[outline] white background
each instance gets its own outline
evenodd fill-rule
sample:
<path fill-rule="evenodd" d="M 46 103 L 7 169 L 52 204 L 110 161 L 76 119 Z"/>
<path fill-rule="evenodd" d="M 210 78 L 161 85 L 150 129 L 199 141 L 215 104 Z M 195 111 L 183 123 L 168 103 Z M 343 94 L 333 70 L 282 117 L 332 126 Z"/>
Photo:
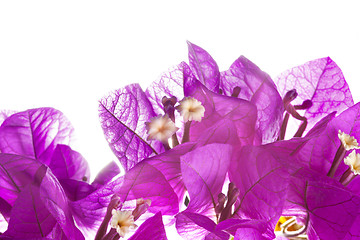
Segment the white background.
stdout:
<path fill-rule="evenodd" d="M 244 55 L 273 77 L 287 69 L 317 58 L 329 56 L 340 66 L 350 86 L 355 102 L 359 101 L 360 61 L 360 16 L 356 1 L 242 1 L 169 1 L 73 1 L 0 1 L 0 109 L 24 110 L 30 108 L 49 106 L 59 109 L 70 119 L 76 131 L 77 142 L 71 147 L 81 153 L 89 161 L 93 178 L 99 169 L 109 161 L 115 159 L 103 136 L 98 119 L 98 100 L 110 91 L 131 83 L 140 82 L 144 88 L 170 67 L 184 60 L 187 61 L 187 50 L 186 39 L 206 49 L 217 62 L 221 70 L 226 70 L 237 57 Z"/>

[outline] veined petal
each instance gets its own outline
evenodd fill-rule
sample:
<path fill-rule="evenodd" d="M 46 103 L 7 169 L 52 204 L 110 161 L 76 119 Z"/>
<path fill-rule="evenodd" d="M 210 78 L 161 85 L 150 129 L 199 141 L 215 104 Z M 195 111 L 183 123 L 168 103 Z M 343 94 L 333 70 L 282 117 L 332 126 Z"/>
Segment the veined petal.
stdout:
<path fill-rule="evenodd" d="M 73 212 L 78 225 L 86 232 L 90 233 L 96 230 L 100 224 L 105 214 L 108 205 L 112 196 L 116 193 L 119 197 L 121 202 L 125 203 L 122 209 L 127 210 L 133 210 L 133 206 L 129 205 L 127 201 L 139 199 L 139 198 L 150 199 L 152 205 L 148 208 L 148 212 L 153 213 L 160 211 L 165 215 L 175 215 L 178 211 L 178 199 L 172 188 L 167 181 L 162 173 L 154 167 L 142 161 L 123 176 L 118 178 L 98 189 L 83 199 L 71 203 Z"/>
<path fill-rule="evenodd" d="M 4 121 L 0 128 L 0 151 L 3 153 L 9 153 L 21 155 L 36 159 L 45 164 L 49 164 L 52 155 L 58 143 L 59 144 L 64 144 L 69 145 L 73 130 L 71 124 L 61 112 L 52 108 L 40 108 L 36 109 L 31 109 L 26 111 L 13 114 Z"/>
<path fill-rule="evenodd" d="M 200 101 L 205 108 L 205 114 L 201 121 L 202 122 L 192 122 L 190 130 L 190 141 L 196 141 L 212 127 L 218 122 L 227 119 L 233 122 L 236 132 L 241 144 L 246 145 L 253 144 L 255 137 L 255 126 L 257 115 L 257 111 L 255 105 L 245 100 L 221 95 L 212 92 L 207 89 L 199 81 L 187 82 L 186 85 L 191 85 L 194 87 L 184 94 L 191 96 Z"/>
<path fill-rule="evenodd" d="M 59 179 L 71 179 L 88 182 L 90 178 L 90 171 L 89 166 L 87 162 L 81 154 L 71 149 L 68 145 L 58 144 L 55 149 L 53 153 L 49 167 L 55 176 Z"/>
<path fill-rule="evenodd" d="M 112 161 L 102 169 L 98 174 L 95 179 L 95 180 L 90 184 L 96 188 L 98 188 L 104 185 L 109 182 L 116 176 L 119 174 L 120 174 L 120 169 L 117 164 L 113 161 Z"/>
<path fill-rule="evenodd" d="M 360 207 L 360 198 L 335 180 L 324 176 L 317 175 L 313 173 L 299 171 L 291 180 L 287 197 L 287 210 L 301 212 L 306 215 L 309 222 L 308 233 L 316 236 L 320 239 L 344 239 L 344 238 L 351 228 L 358 214 Z"/>
<path fill-rule="evenodd" d="M 65 194 L 57 180 L 48 169 L 48 168 L 43 165 L 38 168 L 38 169 L 34 176 L 34 180 L 27 185 L 16 200 L 12 209 L 8 229 L 3 235 L 6 236 L 23 239 L 39 238 L 46 237 L 53 232 L 56 226 L 58 233 L 61 232 L 67 237 L 62 239 L 84 240 L 83 235 L 75 225 Z"/>
<path fill-rule="evenodd" d="M 215 208 L 217 196 L 221 191 L 224 183 L 225 177 L 229 167 L 232 150 L 231 146 L 222 144 L 209 144 L 192 151 L 181 157 L 181 169 L 184 183 L 190 195 L 190 202 L 186 211 L 194 212 L 206 215 L 214 219 L 216 215 L 213 208 Z M 204 164 L 204 159 L 206 159 L 206 164 Z"/>
<path fill-rule="evenodd" d="M 284 108 L 282 99 L 274 83 L 268 74 L 264 72 L 252 62 L 243 56 L 241 56 L 235 61 L 227 71 L 221 73 L 221 83 L 220 87 L 227 96 L 231 96 L 235 87 L 240 87 L 240 91 L 239 98 L 247 100 L 256 105 L 258 118 L 256 122 L 256 129 L 261 138 L 263 144 L 272 142 L 276 140 L 279 134 Z"/>
<path fill-rule="evenodd" d="M 131 240 L 150 240 L 154 239 L 161 240 L 167 240 L 166 234 L 164 226 L 162 219 L 162 215 L 161 212 L 157 212 L 154 216 L 149 218 L 142 224 L 139 227 L 134 234 L 128 239 Z"/>
<path fill-rule="evenodd" d="M 216 63 L 209 53 L 200 47 L 188 41 L 188 48 L 189 64 L 191 69 L 195 75 L 198 80 L 203 84 L 210 90 L 217 93 L 219 89 L 220 80 L 220 76 L 219 69 Z"/>
<path fill-rule="evenodd" d="M 288 183 L 288 172 L 276 158 L 272 156 L 272 150 L 268 148 L 264 148 L 260 146 L 246 146 L 238 149 L 236 156 L 232 161 L 229 171 L 229 175 L 230 181 L 234 183 L 239 190 L 239 200 L 235 205 L 235 211 L 234 215 L 242 218 L 247 217 L 247 218 L 266 221 L 267 235 L 270 237 L 281 214 L 286 195 L 286 190 Z"/>
<path fill-rule="evenodd" d="M 313 105 L 304 112 L 308 122 L 306 133 L 317 121 L 333 111 L 341 112 L 354 104 L 348 84 L 346 82 L 341 70 L 331 58 L 327 57 L 308 62 L 302 65 L 295 67 L 284 72 L 277 77 L 276 82 L 281 96 L 285 96 L 286 92 L 292 89 L 296 89 L 298 96 L 293 102 L 295 105 L 299 104 L 308 99 L 312 101 Z"/>
<path fill-rule="evenodd" d="M 34 177 L 38 169 L 41 165 L 41 163 L 33 159 L 22 156 L 11 154 L 0 153 L 0 196 L 7 202 L 12 206 L 16 200 L 18 196 L 26 187 L 30 183 L 34 180 Z"/>
<path fill-rule="evenodd" d="M 123 167 L 127 171 L 144 159 L 164 150 L 160 141 L 146 141 L 146 123 L 152 118 L 156 116 L 151 104 L 138 84 L 132 84 L 116 91 L 105 97 L 100 101 L 99 112 L 101 124 L 106 138 L 110 146 L 114 153 L 118 158 Z"/>
<path fill-rule="evenodd" d="M 176 225 L 177 231 L 181 237 L 188 240 L 197 239 L 201 240 L 204 239 L 208 239 L 225 240 L 229 239 L 229 234 L 221 231 L 216 231 L 216 224 L 209 218 L 203 215 L 186 211 L 176 214 Z M 210 234 L 212 238 L 207 238 Z"/>

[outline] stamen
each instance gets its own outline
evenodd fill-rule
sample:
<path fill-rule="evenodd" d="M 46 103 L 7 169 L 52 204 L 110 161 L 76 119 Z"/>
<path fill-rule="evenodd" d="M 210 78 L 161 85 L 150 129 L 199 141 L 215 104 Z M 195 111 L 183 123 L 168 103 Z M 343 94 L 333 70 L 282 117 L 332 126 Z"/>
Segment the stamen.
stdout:
<path fill-rule="evenodd" d="M 232 93 L 231 97 L 233 97 L 237 98 L 241 91 L 241 88 L 237 86 L 237 87 L 234 88 Z"/>
<path fill-rule="evenodd" d="M 312 107 L 313 104 L 311 100 L 307 99 L 309 100 L 302 101 L 304 102 L 300 105 L 296 105 L 293 107 L 297 110 L 301 110 L 310 109 L 308 108 Z"/>
<path fill-rule="evenodd" d="M 143 200 L 145 199 L 141 198 L 136 200 L 136 206 L 134 210 L 132 212 L 133 217 L 135 222 L 142 214 L 144 214 L 151 205 L 151 200 L 149 199 Z"/>
<path fill-rule="evenodd" d="M 96 234 L 95 239 L 96 240 L 102 240 L 105 235 L 107 231 L 108 224 L 112 216 L 112 210 L 118 208 L 120 204 L 120 200 L 119 196 L 115 194 L 111 198 L 111 200 L 107 208 L 107 211 L 103 220 Z"/>
<path fill-rule="evenodd" d="M 215 212 L 217 216 L 217 218 L 219 214 L 223 211 L 225 203 L 227 199 L 228 198 L 224 195 L 226 194 L 220 193 L 218 195 L 218 202 L 215 207 Z"/>
<path fill-rule="evenodd" d="M 219 92 L 217 92 L 221 95 L 223 95 L 223 90 L 219 88 Z"/>
<path fill-rule="evenodd" d="M 239 195 L 239 189 L 236 188 L 234 183 L 230 182 L 229 184 L 227 196 L 228 196 L 227 202 L 225 207 L 222 211 L 220 217 L 219 222 L 223 221 L 231 217 L 232 215 L 232 207 L 235 203 Z"/>
<path fill-rule="evenodd" d="M 291 103 L 298 95 L 296 89 L 291 89 L 293 90 L 288 91 L 285 95 L 283 99 L 284 107 L 286 108 L 289 103 L 290 105 L 290 101 Z"/>
<path fill-rule="evenodd" d="M 170 97 L 172 98 L 167 98 L 165 95 L 162 100 L 162 103 L 164 107 L 164 111 L 166 115 L 167 114 L 171 120 L 175 123 L 175 107 L 174 107 L 177 102 L 177 98 L 174 96 Z M 176 133 L 174 133 L 171 138 L 172 138 L 172 146 L 174 147 L 180 144 L 179 143 Z"/>
<path fill-rule="evenodd" d="M 172 98 L 167 98 L 165 95 L 162 99 L 162 103 L 164 107 L 164 111 L 166 115 L 167 114 L 171 120 L 175 123 L 175 114 L 174 116 L 175 107 L 174 107 L 177 102 L 177 98 L 174 96 L 170 97 Z"/>
<path fill-rule="evenodd" d="M 289 113 L 294 118 L 298 120 L 303 121 L 302 122 L 299 127 L 299 128 L 295 134 L 294 137 L 301 137 L 303 134 L 307 126 L 307 118 L 302 116 L 296 111 L 297 109 L 301 110 L 310 108 L 312 105 L 312 101 L 310 100 L 305 100 L 301 105 L 297 105 L 293 106 L 291 103 L 298 95 L 295 89 L 288 91 L 285 95 L 283 99 L 284 107 L 286 111 L 282 124 L 278 140 L 282 140 L 285 138 L 286 128 L 288 123 L 289 117 Z"/>

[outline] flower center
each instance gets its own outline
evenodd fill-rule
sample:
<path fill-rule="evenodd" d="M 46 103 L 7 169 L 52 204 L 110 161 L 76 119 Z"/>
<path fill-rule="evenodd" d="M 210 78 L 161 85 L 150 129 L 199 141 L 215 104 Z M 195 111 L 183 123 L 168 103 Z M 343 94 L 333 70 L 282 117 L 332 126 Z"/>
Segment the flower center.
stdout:
<path fill-rule="evenodd" d="M 158 140 L 164 143 L 164 144 L 168 142 L 168 140 L 179 128 L 176 127 L 174 122 L 170 119 L 168 115 L 160 115 L 156 117 L 151 119 L 150 122 L 146 122 L 146 127 L 148 135 L 148 140 Z"/>
<path fill-rule="evenodd" d="M 126 235 L 128 233 L 130 229 L 134 229 L 138 226 L 134 224 L 134 216 L 133 216 L 131 211 L 121 211 L 113 209 L 112 212 L 112 218 L 110 224 L 112 228 L 116 229 L 117 233 L 122 237 L 125 237 L 125 233 Z"/>
<path fill-rule="evenodd" d="M 345 133 L 340 130 L 339 129 L 338 136 L 339 138 L 346 151 L 354 149 L 360 149 L 360 148 L 356 139 L 353 137 Z"/>
<path fill-rule="evenodd" d="M 151 119 L 150 122 L 146 122 L 146 127 L 148 136 L 147 140 L 157 140 L 162 142 L 166 150 L 171 149 L 169 142 L 170 137 L 172 147 L 179 145 L 179 143 L 176 132 L 180 129 L 175 126 L 175 110 L 177 110 L 184 119 L 185 127 L 184 125 L 183 137 L 181 143 L 188 142 L 190 137 L 190 126 L 192 121 L 196 121 L 200 122 L 204 115 L 205 109 L 200 101 L 192 97 L 186 97 L 180 101 L 178 106 L 174 107 L 177 103 L 177 98 L 173 96 L 169 98 L 165 96 L 162 99 L 162 103 L 164 108 L 165 115 L 159 115 Z"/>
<path fill-rule="evenodd" d="M 281 216 L 275 227 L 274 233 L 278 236 L 282 236 L 287 238 L 290 240 L 295 240 L 308 239 L 308 238 L 305 232 L 306 230 L 306 226 L 300 224 L 296 221 L 296 217 L 292 216 Z"/>
<path fill-rule="evenodd" d="M 204 116 L 205 109 L 202 105 L 201 102 L 196 99 L 192 97 L 185 97 L 181 102 L 180 100 L 180 105 L 176 108 L 180 113 L 181 117 L 182 115 L 184 119 L 184 122 L 192 121 L 196 121 L 200 122 L 201 120 Z"/>

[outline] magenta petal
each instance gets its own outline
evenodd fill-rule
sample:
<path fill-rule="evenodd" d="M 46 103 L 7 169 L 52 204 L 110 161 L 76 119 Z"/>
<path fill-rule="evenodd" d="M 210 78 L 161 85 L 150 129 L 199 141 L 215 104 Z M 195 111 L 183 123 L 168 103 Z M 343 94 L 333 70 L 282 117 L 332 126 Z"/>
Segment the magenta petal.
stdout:
<path fill-rule="evenodd" d="M 120 169 L 117 164 L 113 161 L 112 161 L 102 169 L 98 174 L 95 179 L 91 184 L 94 188 L 98 188 L 104 185 L 109 182 L 116 176 L 119 174 L 120 174 Z"/>
<path fill-rule="evenodd" d="M 6 201 L 1 197 L 0 198 L 0 227 L 1 225 L 1 219 L 2 221 L 1 214 L 2 216 L 2 217 L 8 221 L 9 219 L 12 206 Z"/>
<path fill-rule="evenodd" d="M 39 160 L 44 164 L 48 164 L 57 144 L 64 144 L 68 145 L 73 131 L 73 129 L 70 123 L 60 111 L 50 108 L 38 108 L 16 113 L 7 118 L 1 126 L 0 129 L 0 151 L 4 153 L 9 153 L 21 155 Z"/>
<path fill-rule="evenodd" d="M 216 63 L 209 53 L 200 47 L 188 41 L 188 48 L 189 64 L 191 69 L 195 75 L 198 80 L 203 84 L 210 90 L 217 93 L 219 89 L 220 80 L 220 76 L 219 69 Z"/>
<path fill-rule="evenodd" d="M 86 182 L 70 179 L 60 179 L 59 181 L 66 194 L 66 195 L 70 201 L 77 201 L 86 197 L 93 192 L 96 188 L 88 183 Z"/>
<path fill-rule="evenodd" d="M 138 228 L 134 234 L 129 240 L 151 240 L 155 239 L 160 240 L 167 240 L 166 234 L 162 218 L 161 212 L 157 212 L 153 217 L 149 218 Z"/>
<path fill-rule="evenodd" d="M 205 114 L 201 122 L 192 122 L 190 130 L 190 141 L 196 141 L 204 134 L 215 124 L 222 120 L 227 119 L 233 122 L 236 130 L 236 133 L 241 143 L 245 145 L 253 144 L 255 132 L 255 125 L 257 117 L 256 108 L 255 106 L 247 101 L 240 99 L 216 94 L 210 91 L 197 81 L 196 81 L 191 84 L 195 87 L 187 93 L 193 97 L 200 101 L 205 108 Z"/>
<path fill-rule="evenodd" d="M 0 110 L 0 126 L 5 120 L 5 119 L 12 115 L 12 114 L 16 113 L 16 111 L 10 110 Z"/>
<path fill-rule="evenodd" d="M 41 164 L 37 161 L 26 157 L 10 154 L 0 153 L 0 196 L 11 205 L 13 205 L 17 198 L 19 193 L 30 183 L 34 180 L 34 176 Z"/>
<path fill-rule="evenodd" d="M 151 118 L 156 116 L 151 104 L 138 84 L 132 84 L 116 91 L 105 97 L 100 101 L 99 112 L 101 123 L 105 136 L 111 148 L 126 171 L 127 171 L 144 159 L 155 154 L 163 149 L 160 141 L 146 141 L 147 135 L 146 124 Z"/>
<path fill-rule="evenodd" d="M 40 190 L 40 196 L 46 207 L 55 219 L 61 229 L 68 239 L 81 240 L 85 238 L 75 224 L 72 213 L 70 208 L 68 199 L 56 177 L 47 169 L 46 174 L 41 183 Z"/>
<path fill-rule="evenodd" d="M 185 143 L 179 145 L 172 149 L 164 152 L 151 158 L 145 159 L 144 162 L 151 165 L 160 171 L 164 176 L 178 197 L 179 203 L 182 207 L 183 203 L 183 197 L 185 192 L 185 188 L 182 173 L 181 175 L 180 159 L 183 155 L 194 149 L 194 143 Z"/>
<path fill-rule="evenodd" d="M 340 68 L 328 57 L 308 62 L 302 65 L 290 69 L 279 75 L 276 81 L 281 96 L 284 96 L 288 90 L 296 89 L 298 96 L 293 102 L 294 105 L 302 104 L 303 101 L 308 99 L 312 101 L 313 105 L 305 111 L 305 116 L 308 120 L 308 124 L 307 129 L 311 129 L 314 124 L 321 118 L 334 111 L 342 112 L 345 109 L 353 105 L 353 101 L 349 87 L 345 80 Z"/>
<path fill-rule="evenodd" d="M 214 208 L 216 204 L 215 200 L 222 189 L 227 171 L 229 167 L 232 151 L 231 146 L 223 144 L 209 144 L 186 154 L 181 159 L 181 169 L 184 183 L 189 193 L 190 198 L 190 202 L 188 206 L 187 211 L 195 212 L 209 216 L 214 219 L 215 215 Z M 204 159 L 206 159 L 206 164 L 204 164 Z"/>
<path fill-rule="evenodd" d="M 153 106 L 154 110 L 156 114 L 164 114 L 162 99 L 165 96 L 169 98 L 175 96 L 179 100 L 183 99 L 184 95 L 184 91 L 183 84 L 184 79 L 183 77 L 184 71 L 190 71 L 189 66 L 185 62 L 181 62 L 180 64 L 172 68 L 168 71 L 163 74 L 159 79 L 151 83 L 151 84 L 146 90 L 146 95 Z"/>
<path fill-rule="evenodd" d="M 221 85 L 220 87 L 226 95 L 231 96 L 235 87 L 241 87 L 239 98 L 247 100 L 256 105 L 258 113 L 258 119 L 256 123 L 256 128 L 262 140 L 262 143 L 267 143 L 272 142 L 277 139 L 282 121 L 283 111 L 284 111 L 282 98 L 279 94 L 275 85 L 269 75 L 264 72 L 249 60 L 242 56 L 241 56 L 232 64 L 229 70 L 221 73 Z"/>
<path fill-rule="evenodd" d="M 26 239 L 47 237 L 53 230 L 55 226 L 58 226 L 68 239 L 83 240 L 84 238 L 80 231 L 76 227 L 71 214 L 66 197 L 60 185 L 57 180 L 48 170 L 43 164 L 38 170 L 34 176 L 34 181 L 29 183 L 20 193 L 12 208 L 8 230 L 4 235 L 19 238 Z"/>
<path fill-rule="evenodd" d="M 341 143 L 338 137 L 338 131 L 340 130 L 360 140 L 360 103 L 357 103 L 341 113 L 341 114 L 334 118 L 332 114 L 318 122 L 315 130 L 311 129 L 306 137 L 310 138 L 300 151 L 295 155 L 301 163 L 305 164 L 313 170 L 324 175 L 328 173 L 337 151 Z M 342 162 L 339 167 L 334 177 L 339 177 L 348 167 Z"/>
<path fill-rule="evenodd" d="M 201 146 L 213 143 L 216 143 L 229 144 L 238 148 L 240 144 L 239 139 L 235 131 L 234 132 L 235 127 L 234 122 L 229 119 L 224 119 L 217 122 L 211 127 L 206 130 L 196 142 L 196 146 Z"/>
<path fill-rule="evenodd" d="M 81 226 L 84 231 L 95 231 L 102 221 L 111 198 L 115 193 L 120 197 L 120 201 L 124 202 L 141 198 L 148 199 L 152 201 L 151 205 L 147 211 L 155 213 L 160 211 L 165 215 L 175 215 L 178 211 L 178 199 L 176 195 L 162 173 L 152 166 L 144 162 L 138 164 L 123 176 L 118 178 L 113 181 L 108 183 L 85 198 L 71 203 L 73 212 L 78 225 Z"/>
<path fill-rule="evenodd" d="M 266 239 L 270 240 L 275 238 L 268 238 L 263 236 L 261 232 L 257 229 L 250 226 L 249 227 L 243 228 L 239 228 L 236 232 L 235 237 L 234 235 L 234 240 L 251 239 L 262 240 L 266 240 Z"/>
<path fill-rule="evenodd" d="M 15 202 L 12 210 L 8 228 L 4 235 L 9 237 L 26 239 L 46 237 L 52 230 L 56 223 L 55 219 L 50 213 L 41 199 L 39 186 L 34 185 L 30 184 L 20 193 L 18 198 Z"/>
<path fill-rule="evenodd" d="M 176 225 L 177 231 L 182 238 L 190 240 L 195 239 L 210 239 L 225 240 L 229 239 L 229 234 L 224 232 L 215 230 L 216 224 L 209 218 L 200 214 L 185 211 L 176 215 Z"/>
<path fill-rule="evenodd" d="M 233 235 L 235 235 L 236 230 L 239 228 L 247 228 L 251 227 L 256 229 L 260 232 L 262 233 L 265 232 L 266 228 L 266 223 L 265 225 L 263 221 L 247 219 L 241 219 L 229 218 L 231 219 L 227 219 L 219 223 L 216 227 L 217 230 L 225 230 Z"/>
<path fill-rule="evenodd" d="M 264 149 L 263 147 L 249 146 L 240 148 L 237 153 L 237 157 L 232 162 L 229 171 L 229 175 L 230 181 L 234 183 L 239 190 L 239 201 L 236 205 L 235 215 L 240 217 L 245 215 L 247 218 L 267 221 L 268 233 L 272 233 L 278 220 L 281 215 L 286 195 L 286 190 L 288 183 L 288 173 L 276 159 L 272 155 L 271 149 Z"/>
<path fill-rule="evenodd" d="M 360 209 L 360 198 L 344 187 L 335 180 L 328 178 L 313 180 L 305 180 L 309 177 L 299 174 L 296 178 L 292 179 L 290 191 L 288 193 L 288 202 L 297 208 L 297 212 L 303 212 L 303 215 L 307 213 L 310 226 L 308 231 L 313 235 L 317 236 L 321 239 L 344 239 L 345 235 L 348 233 L 356 218 Z"/>
<path fill-rule="evenodd" d="M 156 114 L 164 114 L 164 107 L 162 103 L 162 99 L 164 96 L 168 98 L 174 96 L 179 101 L 183 99 L 187 88 L 184 84 L 186 79 L 190 79 L 194 80 L 195 78 L 189 66 L 185 62 L 181 62 L 181 63 L 171 69 L 163 74 L 159 79 L 151 83 L 151 85 L 147 88 L 145 93 L 153 107 Z M 177 133 L 179 139 L 181 139 L 183 130 L 183 124 L 178 124 L 183 122 L 182 118 L 183 119 L 177 111 L 175 111 L 175 121 L 180 128 Z"/>
<path fill-rule="evenodd" d="M 81 181 L 89 181 L 90 177 L 90 171 L 89 166 L 87 162 L 80 153 L 76 152 L 66 145 L 58 144 L 55 149 L 52 156 L 51 161 L 48 166 L 56 177 L 59 179 L 71 179 Z"/>

